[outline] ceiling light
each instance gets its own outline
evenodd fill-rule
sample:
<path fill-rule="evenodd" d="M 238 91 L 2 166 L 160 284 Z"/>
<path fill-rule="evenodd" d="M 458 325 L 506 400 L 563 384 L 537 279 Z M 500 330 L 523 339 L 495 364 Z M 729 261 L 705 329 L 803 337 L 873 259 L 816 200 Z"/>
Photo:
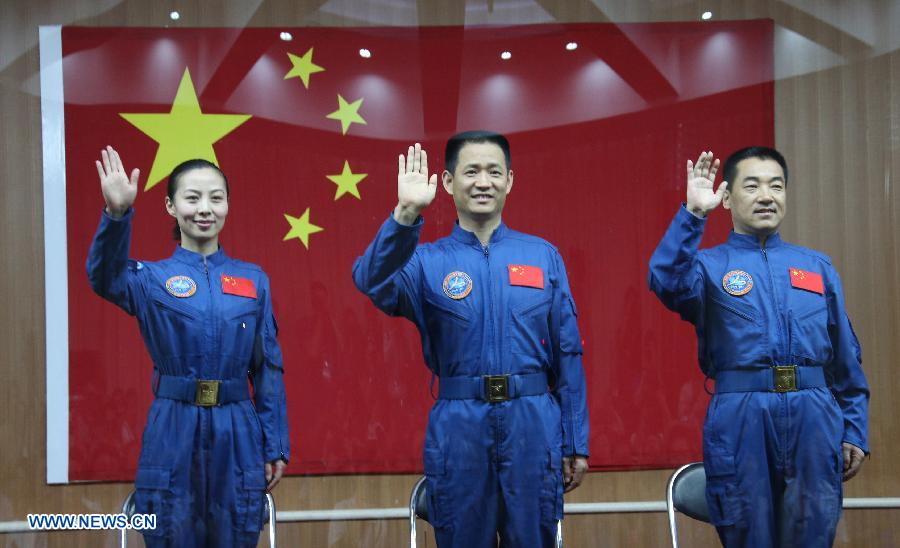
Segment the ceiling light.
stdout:
<path fill-rule="evenodd" d="M 578 45 L 576 42 L 568 42 L 565 47 L 566 47 L 566 50 L 571 51 L 575 51 L 573 50 L 577 49 Z"/>
<path fill-rule="evenodd" d="M 169 16 L 171 20 L 178 20 L 180 19 L 180 15 L 178 11 L 174 11 L 170 12 Z"/>
<path fill-rule="evenodd" d="M 506 60 L 510 59 L 512 56 L 511 52 L 507 51 L 503 51 L 500 56 L 502 58 L 500 59 Z"/>
<path fill-rule="evenodd" d="M 291 33 L 287 32 L 281 32 L 280 35 L 280 39 L 284 41 L 291 41 L 292 37 Z"/>
<path fill-rule="evenodd" d="M 712 18 L 712 12 L 710 11 L 705 11 L 701 16 L 702 19 L 704 20 L 708 20 Z"/>
<path fill-rule="evenodd" d="M 372 54 L 370 50 L 365 48 L 363 48 L 359 50 L 359 55 L 364 58 L 367 58 L 365 59 L 371 58 Z"/>

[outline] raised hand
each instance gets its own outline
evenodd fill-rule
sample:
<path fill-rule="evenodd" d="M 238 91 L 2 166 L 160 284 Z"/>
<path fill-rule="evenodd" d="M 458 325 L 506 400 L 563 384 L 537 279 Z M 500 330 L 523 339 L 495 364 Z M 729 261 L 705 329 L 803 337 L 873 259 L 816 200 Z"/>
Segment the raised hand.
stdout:
<path fill-rule="evenodd" d="M 437 174 L 428 175 L 427 154 L 422 148 L 420 144 L 416 142 L 415 146 L 409 146 L 407 156 L 399 155 L 398 176 L 398 203 L 394 212 L 394 218 L 402 224 L 409 225 L 413 224 L 421 211 L 431 203 L 435 196 L 437 185 Z"/>
<path fill-rule="evenodd" d="M 113 218 L 118 218 L 125 214 L 135 201 L 139 174 L 139 169 L 134 169 L 129 178 L 119 155 L 110 145 L 100 152 L 102 161 L 95 161 L 100 179 L 101 188 L 108 212 Z"/>
<path fill-rule="evenodd" d="M 696 215 L 704 217 L 721 203 L 728 182 L 724 181 L 714 191 L 714 180 L 720 164 L 719 159 L 714 159 L 713 152 L 702 152 L 697 161 L 696 165 L 689 160 L 687 162 L 687 190 L 686 205 L 687 209 Z"/>

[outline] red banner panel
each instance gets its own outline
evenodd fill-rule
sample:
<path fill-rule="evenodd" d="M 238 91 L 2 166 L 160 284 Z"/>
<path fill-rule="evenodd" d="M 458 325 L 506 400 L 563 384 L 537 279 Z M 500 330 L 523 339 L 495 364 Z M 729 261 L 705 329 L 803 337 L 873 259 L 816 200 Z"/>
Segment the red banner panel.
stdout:
<path fill-rule="evenodd" d="M 701 420 L 707 403 L 692 329 L 662 307 L 647 289 L 647 260 L 684 195 L 684 164 L 705 149 L 722 155 L 747 144 L 773 145 L 773 27 L 770 21 L 614 25 L 589 24 L 494 27 L 231 29 L 62 28 L 64 92 L 68 273 L 69 325 L 69 480 L 131 480 L 151 395 L 151 365 L 135 320 L 93 294 L 84 275 L 85 257 L 103 205 L 94 161 L 105 144 L 116 146 L 128 168 L 141 167 L 131 256 L 152 261 L 172 254 L 171 219 L 164 209 L 165 177 L 174 165 L 193 156 L 214 159 L 227 175 L 231 188 L 229 217 L 220 241 L 229 255 L 261 265 L 269 273 L 284 357 L 292 446 L 291 474 L 421 471 L 421 449 L 431 396 L 417 333 L 409 322 L 384 316 L 353 287 L 350 267 L 396 204 L 396 158 L 411 142 L 422 142 L 434 170 L 443 168 L 443 142 L 457 130 L 492 129 L 510 136 L 515 183 L 503 219 L 512 228 L 544 237 L 560 247 L 578 306 L 591 415 L 591 466 L 597 470 L 671 466 L 700 457 Z M 451 197 L 442 194 L 426 212 L 425 241 L 448 234 L 456 217 Z M 710 224 L 707 245 L 723 241 L 730 219 L 718 211 Z M 252 291 L 234 279 L 235 291 Z"/>

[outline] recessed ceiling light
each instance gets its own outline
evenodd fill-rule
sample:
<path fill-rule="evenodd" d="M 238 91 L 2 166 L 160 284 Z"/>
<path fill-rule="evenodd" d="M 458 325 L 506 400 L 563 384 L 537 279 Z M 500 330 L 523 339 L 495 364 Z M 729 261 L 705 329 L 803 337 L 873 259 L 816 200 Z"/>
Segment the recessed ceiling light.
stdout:
<path fill-rule="evenodd" d="M 365 48 L 363 48 L 359 50 L 359 55 L 364 58 L 367 58 L 365 59 L 371 58 L 372 54 L 370 50 Z"/>
<path fill-rule="evenodd" d="M 568 42 L 565 47 L 566 47 L 566 50 L 571 51 L 577 49 L 578 45 L 576 42 Z"/>
<path fill-rule="evenodd" d="M 292 34 L 288 32 L 281 32 L 280 35 L 280 39 L 284 41 L 291 41 L 292 39 Z"/>
<path fill-rule="evenodd" d="M 180 19 L 180 15 L 178 11 L 171 11 L 169 15 L 171 20 L 178 20 Z"/>
<path fill-rule="evenodd" d="M 503 51 L 500 56 L 502 58 L 500 59 L 506 60 L 510 59 L 512 56 L 511 52 L 507 51 Z"/>
<path fill-rule="evenodd" d="M 712 13 L 711 11 L 705 11 L 701 16 L 701 17 L 703 20 L 707 20 L 711 19 L 713 14 Z"/>

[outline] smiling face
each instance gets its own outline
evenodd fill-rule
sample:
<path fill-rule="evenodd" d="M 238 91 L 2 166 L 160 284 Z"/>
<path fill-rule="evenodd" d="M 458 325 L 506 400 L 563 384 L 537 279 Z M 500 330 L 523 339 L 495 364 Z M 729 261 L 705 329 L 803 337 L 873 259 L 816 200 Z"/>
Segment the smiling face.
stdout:
<path fill-rule="evenodd" d="M 483 224 L 499 219 L 502 212 L 507 194 L 511 191 L 513 180 L 513 172 L 507 168 L 504 152 L 498 145 L 489 142 L 479 143 L 466 143 L 460 150 L 454 173 L 443 171 L 443 185 L 446 191 L 452 195 L 460 218 Z"/>
<path fill-rule="evenodd" d="M 228 196 L 224 178 L 213 168 L 199 168 L 189 170 L 179 175 L 173 198 L 166 196 L 166 209 L 177 221 L 181 231 L 181 244 L 185 249 L 206 254 L 213 252 L 218 248 L 217 238 L 224 225 L 228 210 Z"/>
<path fill-rule="evenodd" d="M 772 159 L 747 158 L 737 163 L 735 180 L 730 182 L 731 188 L 724 193 L 723 206 L 731 211 L 734 231 L 740 234 L 767 236 L 777 231 L 784 217 L 786 210 L 786 184 L 783 171 L 778 162 Z"/>

